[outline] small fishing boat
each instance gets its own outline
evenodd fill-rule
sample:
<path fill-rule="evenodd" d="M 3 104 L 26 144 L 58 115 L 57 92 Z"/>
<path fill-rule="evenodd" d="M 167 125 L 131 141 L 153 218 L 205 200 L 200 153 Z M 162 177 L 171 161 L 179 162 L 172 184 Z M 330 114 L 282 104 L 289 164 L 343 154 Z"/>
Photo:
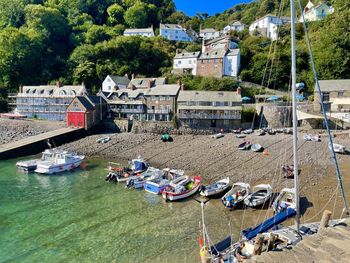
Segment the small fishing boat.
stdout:
<path fill-rule="evenodd" d="M 282 128 L 277 128 L 279 129 L 275 129 L 276 133 L 283 133 L 284 131 L 284 129 Z"/>
<path fill-rule="evenodd" d="M 252 193 L 249 195 L 247 197 L 244 201 L 245 205 L 252 207 L 255 207 L 263 205 L 272 197 L 272 187 L 269 185 L 271 184 L 260 184 L 255 186 L 254 185 Z"/>
<path fill-rule="evenodd" d="M 173 140 L 173 139 L 168 133 L 164 133 L 163 135 L 162 133 L 161 140 L 164 142 L 172 142 Z"/>
<path fill-rule="evenodd" d="M 95 141 L 98 143 L 106 143 L 112 139 L 109 137 L 102 137 L 98 139 Z"/>
<path fill-rule="evenodd" d="M 244 138 L 247 136 L 244 134 L 238 134 L 237 133 L 236 138 L 242 139 L 240 138 Z"/>
<path fill-rule="evenodd" d="M 220 133 L 219 133 L 212 135 L 211 138 L 219 139 L 220 138 L 224 137 L 224 134 Z"/>
<path fill-rule="evenodd" d="M 43 160 L 41 160 L 37 162 L 37 166 L 35 170 L 36 173 L 47 174 L 54 174 L 75 169 L 75 168 L 79 167 L 82 161 L 85 157 L 84 155 L 79 155 L 65 151 L 60 151 L 62 152 L 55 153 L 53 157 Z"/>
<path fill-rule="evenodd" d="M 200 176 L 196 176 L 192 179 L 188 180 L 179 180 L 179 181 L 175 186 L 171 186 L 169 185 L 162 193 L 162 197 L 167 201 L 174 201 L 184 199 L 196 193 L 199 189 L 201 185 L 200 182 L 201 182 L 201 178 Z"/>
<path fill-rule="evenodd" d="M 230 185 L 229 186 L 230 181 L 229 177 L 222 179 L 212 184 L 207 186 L 203 186 L 200 192 L 201 195 L 204 196 L 208 197 L 217 195 L 221 194 L 227 190 L 225 189 L 228 189 Z"/>
<path fill-rule="evenodd" d="M 344 154 L 346 151 L 346 150 L 345 146 L 339 144 L 333 143 L 333 147 L 335 152 L 338 153 Z M 330 142 L 328 146 L 329 148 L 331 151 L 331 146 Z"/>
<path fill-rule="evenodd" d="M 276 134 L 276 130 L 272 129 L 268 129 L 267 132 L 269 135 L 275 135 Z"/>
<path fill-rule="evenodd" d="M 187 184 L 190 180 L 189 176 L 182 175 L 184 176 L 181 176 L 177 178 L 176 178 L 169 183 L 169 186 L 174 187 L 178 187 L 176 186 Z"/>
<path fill-rule="evenodd" d="M 253 133 L 253 129 L 248 129 L 241 131 L 245 134 L 249 134 Z"/>
<path fill-rule="evenodd" d="M 132 172 L 136 173 L 140 173 L 146 170 L 149 166 L 149 164 L 140 156 L 139 155 L 136 159 L 132 159 L 130 163 L 129 161 L 129 165 Z"/>
<path fill-rule="evenodd" d="M 294 176 L 294 165 L 283 165 L 282 167 L 282 171 L 284 175 L 285 178 L 293 178 Z"/>
<path fill-rule="evenodd" d="M 121 164 L 120 163 L 108 162 L 106 170 L 108 171 L 105 181 L 112 182 L 117 182 L 117 178 L 122 176 L 131 171 L 128 167 L 125 167 Z"/>
<path fill-rule="evenodd" d="M 237 128 L 239 129 L 234 129 L 232 132 L 235 134 L 239 134 L 244 130 L 241 128 Z"/>
<path fill-rule="evenodd" d="M 290 128 L 284 128 L 283 131 L 283 133 L 288 134 L 293 134 L 293 130 Z"/>
<path fill-rule="evenodd" d="M 244 199 L 251 193 L 251 189 L 249 184 L 241 182 L 236 182 L 238 183 L 233 184 L 232 188 L 222 197 L 222 202 L 223 204 L 226 208 L 233 209 L 242 204 L 243 204 Z"/>
<path fill-rule="evenodd" d="M 262 136 L 266 134 L 265 130 L 264 129 L 260 129 L 256 131 L 257 136 Z"/>
<path fill-rule="evenodd" d="M 164 175 L 164 172 L 163 171 L 153 167 L 148 167 L 146 171 L 140 174 L 141 175 L 136 177 L 134 176 L 129 177 L 127 181 L 126 182 L 126 188 L 130 189 L 134 188 L 135 189 L 143 188 L 145 182 L 149 180 L 154 180 L 160 178 Z"/>
<path fill-rule="evenodd" d="M 146 191 L 153 194 L 161 194 L 164 189 L 168 186 L 169 186 L 170 182 L 175 179 L 184 175 L 184 171 L 183 170 L 179 170 L 167 168 L 165 168 L 162 170 L 164 174 L 161 178 L 154 179 L 152 180 L 148 180 L 144 182 L 144 187 L 145 191 Z"/>
<path fill-rule="evenodd" d="M 320 139 L 318 135 L 315 135 L 305 134 L 303 137 L 304 140 L 307 141 L 320 141 Z"/>
<path fill-rule="evenodd" d="M 237 147 L 241 150 L 249 150 L 251 146 L 252 145 L 250 141 L 246 141 L 242 143 Z"/>
<path fill-rule="evenodd" d="M 273 203 L 273 210 L 277 213 L 281 212 L 289 208 L 295 209 L 296 205 L 295 200 L 295 189 L 293 188 L 283 188 L 278 196 Z"/>
<path fill-rule="evenodd" d="M 251 150 L 255 152 L 259 152 L 263 151 L 263 149 L 262 145 L 258 144 L 252 144 L 251 146 Z"/>

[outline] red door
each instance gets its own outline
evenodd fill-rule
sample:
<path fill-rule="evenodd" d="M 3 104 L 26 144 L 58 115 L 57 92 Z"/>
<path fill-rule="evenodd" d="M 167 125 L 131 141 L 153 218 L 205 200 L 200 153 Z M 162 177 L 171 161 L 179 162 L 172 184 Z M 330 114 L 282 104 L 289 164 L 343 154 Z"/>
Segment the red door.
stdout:
<path fill-rule="evenodd" d="M 68 112 L 68 126 L 71 127 L 78 127 L 85 128 L 85 113 L 83 112 Z"/>

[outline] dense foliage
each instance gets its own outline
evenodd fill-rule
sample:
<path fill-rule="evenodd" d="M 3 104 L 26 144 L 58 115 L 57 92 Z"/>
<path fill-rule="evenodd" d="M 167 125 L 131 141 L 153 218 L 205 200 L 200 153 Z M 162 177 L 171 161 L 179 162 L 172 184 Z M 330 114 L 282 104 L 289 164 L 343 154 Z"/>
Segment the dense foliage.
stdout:
<path fill-rule="evenodd" d="M 176 12 L 173 0 L 4 0 L 0 0 L 0 88 L 8 90 L 16 90 L 19 84 L 34 85 L 49 83 L 59 79 L 64 83 L 78 83 L 84 81 L 88 87 L 98 89 L 106 74 L 135 74 L 147 76 L 158 76 L 170 73 L 176 49 L 185 49 L 189 51 L 200 50 L 200 43 L 189 44 L 171 42 L 159 37 L 152 38 L 126 37 L 121 36 L 125 28 L 153 26 L 157 33 L 160 22 L 179 23 L 187 28 L 199 31 L 200 27 L 211 27 L 220 29 L 238 19 L 247 25 L 257 18 L 269 13 L 286 15 L 289 11 L 288 0 L 263 0 L 237 5 L 221 14 L 211 16 L 202 13 L 190 18 L 182 12 Z M 290 41 L 288 26 L 281 29 L 282 39 L 277 42 L 272 42 L 268 39 L 257 36 L 249 36 L 247 31 L 233 34 L 241 48 L 241 79 L 279 89 L 287 89 L 290 78 Z M 334 1 L 335 13 L 324 20 L 310 24 L 310 35 L 315 54 L 316 63 L 321 79 L 338 78 L 350 78 L 349 0 Z M 298 79 L 305 82 L 310 90 L 313 85 L 313 78 L 310 70 L 308 53 L 301 26 L 297 28 L 298 64 Z M 233 80 L 218 81 L 212 78 L 184 76 L 182 81 L 191 89 L 230 89 L 238 84 Z M 171 81 L 175 81 L 175 77 L 171 77 Z M 304 5 L 308 1 L 302 0 Z"/>

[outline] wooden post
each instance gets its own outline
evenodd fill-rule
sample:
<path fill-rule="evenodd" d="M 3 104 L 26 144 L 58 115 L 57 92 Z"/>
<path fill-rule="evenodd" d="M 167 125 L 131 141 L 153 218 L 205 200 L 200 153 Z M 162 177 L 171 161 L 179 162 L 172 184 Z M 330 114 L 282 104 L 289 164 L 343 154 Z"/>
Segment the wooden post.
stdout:
<path fill-rule="evenodd" d="M 328 226 L 329 221 L 332 215 L 332 212 L 328 210 L 325 210 L 322 217 L 320 225 L 320 228 L 324 228 Z"/>
<path fill-rule="evenodd" d="M 264 236 L 260 234 L 256 236 L 255 241 L 254 250 L 253 255 L 260 255 L 262 251 L 263 242 L 264 240 Z"/>
<path fill-rule="evenodd" d="M 277 235 L 276 235 L 272 233 L 271 232 L 269 238 L 268 242 L 267 251 L 269 251 L 273 249 L 274 247 L 275 242 Z"/>

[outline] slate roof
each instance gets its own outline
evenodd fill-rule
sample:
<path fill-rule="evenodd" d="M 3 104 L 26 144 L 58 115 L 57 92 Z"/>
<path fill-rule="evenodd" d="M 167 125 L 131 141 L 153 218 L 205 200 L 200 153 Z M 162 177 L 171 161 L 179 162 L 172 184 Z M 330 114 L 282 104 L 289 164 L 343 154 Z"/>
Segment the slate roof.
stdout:
<path fill-rule="evenodd" d="M 131 29 L 127 29 L 124 31 L 124 35 L 126 33 L 154 33 L 153 30 L 153 28 L 129 28 Z"/>
<path fill-rule="evenodd" d="M 160 24 L 160 29 L 171 29 L 184 30 L 184 29 L 181 25 L 177 24 Z"/>
<path fill-rule="evenodd" d="M 76 99 L 80 101 L 83 106 L 84 106 L 86 110 L 94 110 L 94 106 L 86 97 L 82 96 L 77 96 Z"/>
<path fill-rule="evenodd" d="M 234 91 L 188 91 L 184 90 L 186 91 L 180 91 L 179 94 L 177 101 L 179 102 L 194 101 L 202 101 L 200 102 L 210 101 L 214 102 L 215 101 L 230 101 L 241 102 L 241 95 L 239 95 Z"/>
<path fill-rule="evenodd" d="M 345 90 L 349 91 L 350 89 L 350 79 L 342 79 L 338 80 L 319 80 L 320 88 L 322 92 L 341 91 L 345 91 Z M 315 84 L 315 92 L 317 91 L 317 87 Z"/>
<path fill-rule="evenodd" d="M 200 33 L 213 33 L 218 32 L 218 31 L 212 28 L 206 28 L 201 30 L 200 29 Z"/>
<path fill-rule="evenodd" d="M 84 85 L 67 85 L 59 87 L 55 85 L 42 85 L 38 86 L 23 86 L 23 93 L 17 95 L 32 96 L 50 96 L 54 97 L 65 96 L 71 97 L 80 96 L 86 94 L 87 92 Z"/>
<path fill-rule="evenodd" d="M 201 52 L 199 51 L 197 52 L 186 52 L 178 53 L 175 55 L 175 59 L 179 59 L 194 58 L 198 58 Z"/>
<path fill-rule="evenodd" d="M 177 84 L 166 84 L 164 85 L 158 85 L 150 89 L 146 95 L 147 96 L 167 96 L 176 96 L 178 93 L 180 89 L 180 86 Z"/>
<path fill-rule="evenodd" d="M 225 55 L 227 51 L 226 49 L 214 49 L 207 52 L 203 52 L 200 56 L 199 59 L 212 59 L 223 58 Z"/>
<path fill-rule="evenodd" d="M 116 84 L 126 85 L 127 86 L 129 84 L 130 80 L 126 77 L 122 76 L 108 75 Z"/>

